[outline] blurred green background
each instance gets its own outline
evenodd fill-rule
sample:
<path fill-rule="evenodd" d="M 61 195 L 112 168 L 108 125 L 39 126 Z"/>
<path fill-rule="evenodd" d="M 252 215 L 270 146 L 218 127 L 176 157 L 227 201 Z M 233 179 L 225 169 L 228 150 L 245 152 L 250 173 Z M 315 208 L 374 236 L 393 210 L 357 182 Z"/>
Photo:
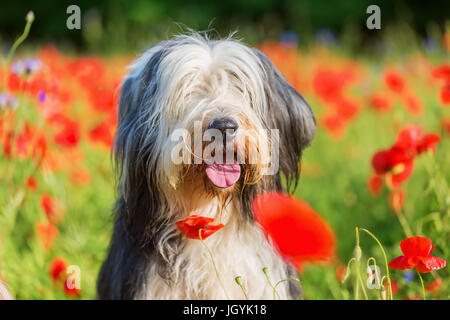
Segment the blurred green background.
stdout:
<path fill-rule="evenodd" d="M 374 39 L 381 38 L 386 29 L 400 28 L 406 37 L 405 29 L 411 29 L 422 38 L 437 37 L 437 33 L 444 28 L 445 21 L 450 11 L 450 2 L 446 1 L 431 3 L 427 1 L 392 1 L 352 0 L 330 1 L 304 0 L 231 0 L 227 1 L 143 0 L 91 1 L 87 0 L 41 1 L 24 0 L 15 5 L 4 3 L 0 5 L 0 30 L 4 46 L 12 42 L 23 27 L 23 18 L 28 10 L 32 9 L 37 17 L 30 35 L 30 42 L 50 42 L 64 48 L 79 51 L 93 51 L 105 53 L 139 51 L 148 46 L 148 43 L 165 38 L 184 27 L 202 30 L 212 27 L 223 36 L 237 29 L 247 42 L 258 43 L 267 39 L 279 39 L 280 34 L 286 30 L 292 30 L 298 35 L 300 47 L 306 45 L 326 32 L 351 44 L 350 49 L 356 52 L 370 50 Z M 73 4 L 79 5 L 82 13 L 82 30 L 69 30 L 65 27 L 67 17 L 66 8 Z M 366 8 L 373 3 L 381 7 L 382 30 L 368 30 L 365 25 L 367 17 Z"/>

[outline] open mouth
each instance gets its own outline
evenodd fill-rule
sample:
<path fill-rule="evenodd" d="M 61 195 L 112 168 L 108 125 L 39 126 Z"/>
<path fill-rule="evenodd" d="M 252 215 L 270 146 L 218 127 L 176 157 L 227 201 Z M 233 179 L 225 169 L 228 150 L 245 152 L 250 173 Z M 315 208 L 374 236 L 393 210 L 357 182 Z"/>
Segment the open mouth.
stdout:
<path fill-rule="evenodd" d="M 239 180 L 241 172 L 241 168 L 239 164 L 236 160 L 233 164 L 229 164 L 225 163 L 221 164 L 216 163 L 205 166 L 205 170 L 206 174 L 209 179 L 216 187 L 223 188 L 227 188 L 235 184 Z"/>

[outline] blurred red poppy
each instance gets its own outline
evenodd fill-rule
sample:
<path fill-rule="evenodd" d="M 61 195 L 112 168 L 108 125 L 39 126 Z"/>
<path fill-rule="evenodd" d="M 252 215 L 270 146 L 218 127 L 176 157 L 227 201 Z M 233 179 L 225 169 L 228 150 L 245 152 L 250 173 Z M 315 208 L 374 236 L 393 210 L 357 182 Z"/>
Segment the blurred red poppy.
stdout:
<path fill-rule="evenodd" d="M 53 244 L 53 242 L 59 233 L 57 229 L 54 225 L 50 223 L 46 223 L 38 222 L 36 225 L 36 231 L 39 239 L 42 245 L 45 249 L 50 249 Z"/>
<path fill-rule="evenodd" d="M 423 104 L 419 97 L 412 93 L 412 92 L 408 92 L 402 95 L 402 100 L 405 107 L 409 114 L 417 116 L 418 115 L 422 114 L 423 110 Z"/>
<path fill-rule="evenodd" d="M 401 75 L 396 71 L 392 70 L 389 70 L 385 72 L 384 77 L 384 81 L 387 87 L 391 90 L 396 93 L 402 93 L 405 87 L 405 81 Z"/>
<path fill-rule="evenodd" d="M 49 273 L 52 279 L 55 281 L 59 279 L 64 275 L 67 268 L 67 264 L 65 260 L 64 259 L 60 257 L 55 257 L 50 263 Z"/>
<path fill-rule="evenodd" d="M 262 227 L 265 233 L 266 237 L 272 241 L 284 259 L 290 262 L 297 268 L 301 268 L 304 262 L 328 261 L 334 257 L 335 253 L 335 236 L 333 231 L 323 218 L 318 215 L 307 203 L 285 194 L 277 192 L 270 192 L 258 195 L 253 200 L 252 207 L 255 219 Z"/>
<path fill-rule="evenodd" d="M 401 211 L 402 211 L 405 199 L 405 195 L 406 195 L 404 190 L 396 190 L 392 192 L 391 192 L 389 196 L 389 203 L 392 210 L 397 214 L 401 213 Z"/>
<path fill-rule="evenodd" d="M 443 269 L 446 265 L 446 261 L 440 258 L 434 256 L 430 256 L 435 246 L 429 238 L 416 236 L 401 240 L 400 247 L 404 255 L 396 258 L 389 263 L 389 267 L 393 269 L 400 269 L 400 270 L 416 268 L 421 273 L 426 273 L 434 270 Z"/>
<path fill-rule="evenodd" d="M 27 180 L 27 186 L 30 190 L 35 191 L 37 188 L 38 184 L 36 179 L 32 176 L 30 176 Z"/>
<path fill-rule="evenodd" d="M 450 105 L 450 80 L 446 82 L 440 91 L 440 100 L 442 104 L 446 105 Z"/>
<path fill-rule="evenodd" d="M 206 239 L 217 231 L 224 227 L 224 224 L 212 225 L 208 225 L 213 222 L 214 222 L 215 218 L 204 217 L 196 215 L 192 215 L 187 218 L 183 220 L 175 222 L 177 227 L 183 234 L 186 238 L 195 239 L 199 239 L 199 232 L 201 229 L 201 235 L 202 239 Z"/>
<path fill-rule="evenodd" d="M 389 95 L 382 93 L 376 93 L 371 96 L 369 100 L 370 106 L 379 111 L 382 112 L 390 110 L 393 106 L 392 100 Z"/>
<path fill-rule="evenodd" d="M 367 182 L 368 188 L 371 194 L 371 195 L 375 196 L 379 195 L 381 191 L 383 186 L 383 182 L 380 176 L 375 175 L 370 177 L 369 177 Z"/>
<path fill-rule="evenodd" d="M 54 224 L 58 224 L 62 217 L 64 213 L 63 211 L 62 204 L 58 201 L 47 194 L 42 194 L 41 199 L 41 205 L 45 213 L 47 218 L 50 222 Z"/>
<path fill-rule="evenodd" d="M 426 293 L 427 292 L 432 292 L 437 290 L 441 287 L 442 283 L 442 279 L 441 278 L 437 278 L 431 283 L 425 286 Z"/>
<path fill-rule="evenodd" d="M 436 152 L 436 144 L 440 142 L 440 136 L 434 133 L 430 133 L 422 137 L 422 138 L 419 144 L 418 143 L 417 150 L 418 154 L 420 154 L 430 150 L 433 152 Z"/>
<path fill-rule="evenodd" d="M 68 277 L 64 282 L 64 291 L 67 296 L 72 297 L 76 297 L 80 296 L 80 294 L 81 290 L 76 288 L 75 284 L 72 282 L 70 285 L 70 281 Z"/>

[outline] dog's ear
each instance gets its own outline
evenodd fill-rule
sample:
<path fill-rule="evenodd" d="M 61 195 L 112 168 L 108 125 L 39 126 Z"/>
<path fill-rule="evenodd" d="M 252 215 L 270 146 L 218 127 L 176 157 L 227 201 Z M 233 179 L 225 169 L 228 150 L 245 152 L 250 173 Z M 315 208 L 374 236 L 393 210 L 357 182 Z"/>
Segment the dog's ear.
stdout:
<path fill-rule="evenodd" d="M 268 109 L 268 124 L 271 129 L 279 129 L 279 165 L 281 172 L 285 175 L 288 191 L 296 187 L 298 181 L 300 169 L 300 160 L 302 151 L 305 147 L 309 146 L 315 135 L 316 129 L 316 123 L 314 115 L 309 105 L 303 97 L 285 80 L 283 76 L 264 53 L 258 49 L 253 49 L 256 55 L 259 59 L 263 67 L 265 80 L 265 91 Z"/>

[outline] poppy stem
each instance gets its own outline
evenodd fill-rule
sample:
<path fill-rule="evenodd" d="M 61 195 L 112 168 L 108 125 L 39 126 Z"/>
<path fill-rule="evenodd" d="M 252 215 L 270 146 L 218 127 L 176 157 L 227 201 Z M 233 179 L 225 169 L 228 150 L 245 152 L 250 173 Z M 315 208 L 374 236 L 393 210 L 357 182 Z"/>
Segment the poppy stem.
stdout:
<path fill-rule="evenodd" d="M 359 234 L 358 227 L 356 227 L 356 244 L 354 252 L 355 260 L 355 269 L 357 278 L 356 287 L 357 289 L 358 287 L 358 282 L 360 286 L 366 300 L 368 300 L 368 296 L 363 283 L 360 271 L 360 262 L 362 253 L 361 250 L 359 243 Z M 355 299 L 357 299 L 358 295 L 358 291 L 355 291 Z"/>
<path fill-rule="evenodd" d="M 281 299 L 277 291 L 276 290 L 276 289 L 272 283 L 269 278 L 268 271 L 269 270 L 265 267 L 264 269 L 263 267 L 263 271 L 267 280 L 268 284 L 270 285 L 273 290 L 274 294 L 274 301 L 275 299 L 275 295 L 277 295 L 279 300 Z"/>
<path fill-rule="evenodd" d="M 298 278 L 286 278 L 288 279 L 284 279 L 277 282 L 274 287 L 274 300 L 275 298 L 275 294 L 277 286 L 282 283 L 288 281 L 297 281 L 299 283 L 301 291 L 300 290 L 300 295 L 298 299 L 296 300 L 304 300 L 303 295 L 303 288 L 301 282 L 302 281 Z"/>
<path fill-rule="evenodd" d="M 27 16 L 26 23 L 24 30 L 24 31 L 16 40 L 13 44 L 4 63 L 4 67 L 5 71 L 3 77 L 3 87 L 6 88 L 6 79 L 8 72 L 8 68 L 14 54 L 16 50 L 19 46 L 27 37 L 31 28 L 31 26 L 34 20 L 34 14 L 32 15 L 32 19 L 30 14 L 30 12 Z"/>
<path fill-rule="evenodd" d="M 218 272 L 213 255 L 211 251 L 202 238 L 202 237 L 201 233 L 202 229 L 199 229 L 199 239 L 203 245 L 204 245 L 208 252 L 211 259 L 216 276 L 224 292 L 227 299 L 230 299 L 225 288 L 224 284 L 223 284 Z"/>
<path fill-rule="evenodd" d="M 249 299 L 246 293 L 242 284 L 242 278 L 239 276 L 235 278 L 235 281 L 241 289 L 246 299 L 246 300 L 250 300 Z"/>
<path fill-rule="evenodd" d="M 424 284 L 423 279 L 421 275 L 421 274 L 417 268 L 416 269 L 416 270 L 418 274 L 421 284 L 423 297 L 423 300 L 426 300 L 426 296 Z"/>
<path fill-rule="evenodd" d="M 389 273 L 389 269 L 388 265 L 387 256 L 383 247 L 381 243 L 378 239 L 378 238 L 374 236 L 371 232 L 366 229 L 362 228 L 360 228 L 360 230 L 365 232 L 375 240 L 380 248 L 384 258 L 386 271 L 386 275 L 389 289 L 389 293 L 388 298 L 389 300 L 393 300 L 393 296 L 392 291 L 391 282 Z"/>

